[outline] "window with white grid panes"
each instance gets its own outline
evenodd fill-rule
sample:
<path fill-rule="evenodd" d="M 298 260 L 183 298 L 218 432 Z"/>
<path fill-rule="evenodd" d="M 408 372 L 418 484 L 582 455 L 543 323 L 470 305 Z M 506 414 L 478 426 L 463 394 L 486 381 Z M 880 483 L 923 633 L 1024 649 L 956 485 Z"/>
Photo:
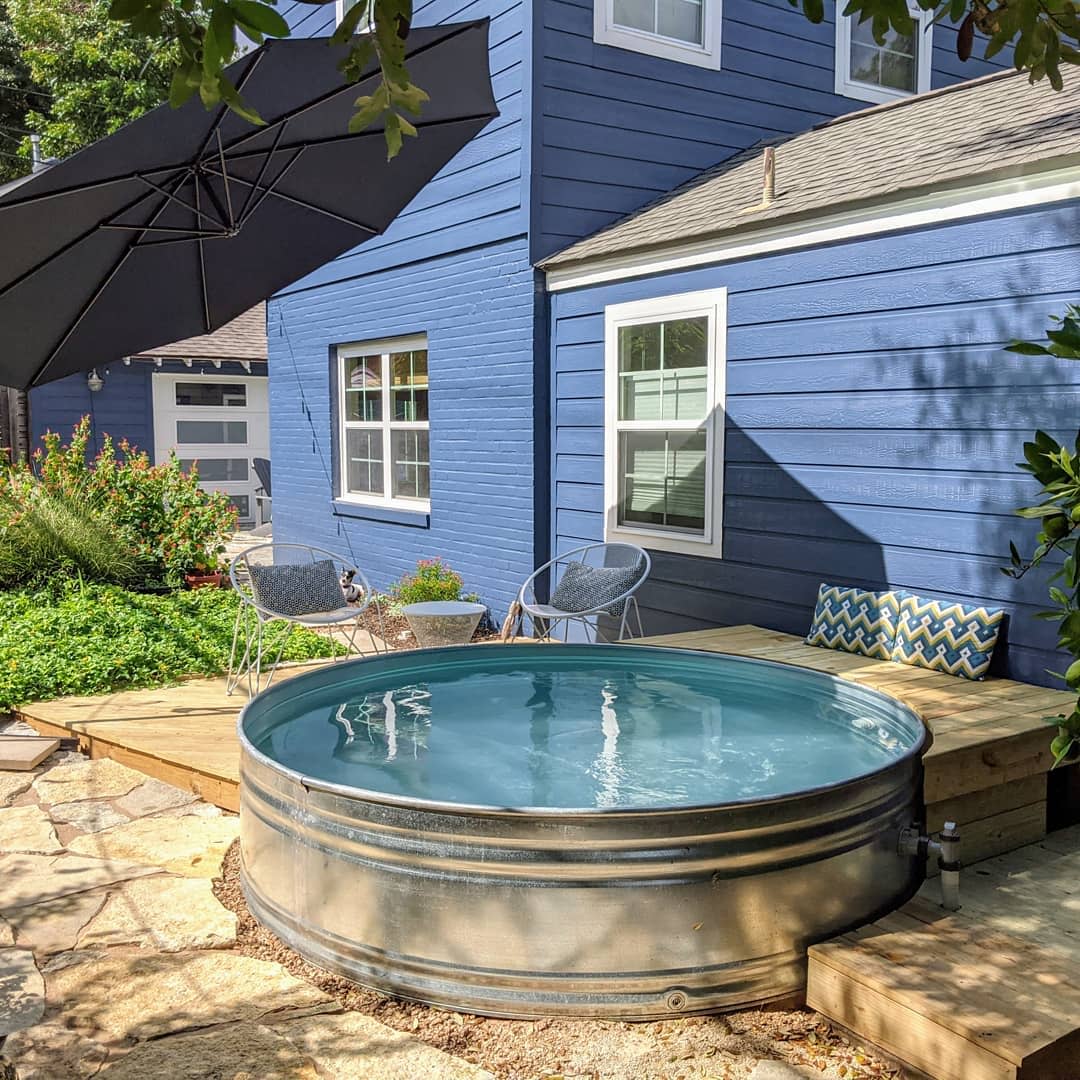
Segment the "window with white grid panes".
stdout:
<path fill-rule="evenodd" d="M 346 346 L 338 348 L 340 440 L 340 499 L 425 510 L 430 505 L 429 394 L 428 357 L 425 337 Z"/>

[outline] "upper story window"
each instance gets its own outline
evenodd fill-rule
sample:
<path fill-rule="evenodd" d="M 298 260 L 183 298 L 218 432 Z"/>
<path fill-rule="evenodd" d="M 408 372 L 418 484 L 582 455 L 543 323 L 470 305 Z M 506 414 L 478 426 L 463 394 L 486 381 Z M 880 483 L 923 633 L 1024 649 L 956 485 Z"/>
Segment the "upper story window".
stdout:
<path fill-rule="evenodd" d="M 339 347 L 337 351 L 339 418 L 340 498 L 354 502 L 423 510 L 430 507 L 430 467 L 428 399 L 429 388 L 427 342 L 424 336 Z"/>
<path fill-rule="evenodd" d="M 629 541 L 649 548 L 720 557 L 721 547 L 724 411 L 724 378 L 723 355 L 726 290 L 716 290 L 611 306 L 606 309 L 605 539 Z"/>
<path fill-rule="evenodd" d="M 594 0 L 594 38 L 596 42 L 659 57 L 716 69 L 720 67 L 721 0 Z"/>
<path fill-rule="evenodd" d="M 836 93 L 868 102 L 881 103 L 929 90 L 932 65 L 932 13 L 908 6 L 915 24 L 910 34 L 901 34 L 890 28 L 883 44 L 878 44 L 874 37 L 870 20 L 861 23 L 854 17 L 840 14 L 845 0 L 837 0 L 836 39 Z"/>

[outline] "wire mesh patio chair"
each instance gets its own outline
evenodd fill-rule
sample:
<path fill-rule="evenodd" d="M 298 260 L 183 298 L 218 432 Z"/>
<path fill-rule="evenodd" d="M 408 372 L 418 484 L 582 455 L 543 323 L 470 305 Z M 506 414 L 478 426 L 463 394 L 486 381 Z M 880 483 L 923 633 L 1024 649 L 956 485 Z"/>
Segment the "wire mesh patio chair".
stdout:
<path fill-rule="evenodd" d="M 249 697 L 270 685 L 295 625 L 327 631 L 331 640 L 336 640 L 333 631 L 340 630 L 345 639 L 346 655 L 365 653 L 356 640 L 364 613 L 373 606 L 377 616 L 379 635 L 369 634 L 372 651 L 379 653 L 379 639 L 386 643 L 381 611 L 367 579 L 352 559 L 309 545 L 270 542 L 253 546 L 234 556 L 229 571 L 230 581 L 241 601 L 234 628 L 226 690 L 230 696 L 246 677 Z M 267 625 L 277 620 L 287 623 L 271 659 L 266 655 Z M 355 603 L 348 603 L 342 582 L 347 582 Z"/>
<path fill-rule="evenodd" d="M 639 636 L 644 636 L 636 594 L 651 570 L 651 559 L 644 549 L 625 543 L 597 543 L 583 546 L 564 553 L 537 569 L 524 583 L 517 598 L 522 612 L 530 618 L 539 640 L 554 641 L 554 627 L 564 623 L 564 640 L 568 640 L 572 624 L 580 624 L 587 640 L 598 642 L 611 640 L 602 630 L 601 620 L 606 616 L 619 621 L 615 641 L 624 640 L 631 627 L 631 613 Z M 536 596 L 536 581 L 549 570 L 554 584 L 549 603 L 540 603 Z"/>

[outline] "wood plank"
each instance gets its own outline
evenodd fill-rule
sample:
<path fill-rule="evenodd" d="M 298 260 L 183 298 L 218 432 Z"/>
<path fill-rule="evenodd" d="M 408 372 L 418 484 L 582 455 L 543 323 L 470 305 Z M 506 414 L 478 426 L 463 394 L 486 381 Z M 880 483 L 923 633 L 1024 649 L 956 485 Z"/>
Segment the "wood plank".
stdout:
<path fill-rule="evenodd" d="M 945 821 L 951 820 L 963 825 L 1041 801 L 1045 803 L 1047 797 L 1046 776 L 1040 773 L 1001 784 L 930 803 L 926 807 L 926 822 L 932 832 L 942 828 Z"/>
<path fill-rule="evenodd" d="M 1046 774 L 1052 763 L 1046 726 L 1041 724 L 1016 733 L 1008 726 L 994 727 L 982 743 L 971 739 L 959 746 L 953 745 L 948 735 L 936 740 L 924 758 L 924 796 L 928 803 L 939 802 L 949 798 L 1003 784 L 1034 774 Z"/>
<path fill-rule="evenodd" d="M 0 771 L 30 771 L 60 746 L 60 739 L 53 737 L 23 736 L 0 736 Z"/>
<path fill-rule="evenodd" d="M 1046 801 L 1044 799 L 1033 804 L 1005 811 L 987 818 L 964 824 L 961 830 L 961 855 L 963 864 L 967 866 L 1032 843 L 1046 835 Z M 938 874 L 936 860 L 928 860 L 927 875 L 933 877 Z"/>
<path fill-rule="evenodd" d="M 932 1017 L 937 1014 L 924 1015 L 825 962 L 818 945 L 810 949 L 807 995 L 807 1005 L 843 1025 L 890 1054 L 935 1077 L 963 1080 L 1017 1080 L 1018 1072 L 1013 1064 L 940 1025 Z"/>

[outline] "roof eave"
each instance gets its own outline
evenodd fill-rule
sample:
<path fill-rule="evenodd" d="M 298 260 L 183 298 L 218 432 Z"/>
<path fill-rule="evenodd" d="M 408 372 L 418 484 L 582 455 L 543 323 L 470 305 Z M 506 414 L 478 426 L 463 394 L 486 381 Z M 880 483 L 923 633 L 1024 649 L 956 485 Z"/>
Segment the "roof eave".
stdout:
<path fill-rule="evenodd" d="M 775 251 L 816 245 L 951 220 L 988 215 L 1040 204 L 1080 198 L 1080 153 L 1056 156 L 1020 167 L 954 178 L 942 184 L 896 189 L 866 199 L 774 217 L 767 222 L 748 222 L 685 241 L 629 247 L 613 253 L 602 253 L 575 259 L 552 256 L 536 264 L 546 275 L 549 290 L 558 291 L 606 281 L 643 276 L 696 265 L 730 261 Z"/>

